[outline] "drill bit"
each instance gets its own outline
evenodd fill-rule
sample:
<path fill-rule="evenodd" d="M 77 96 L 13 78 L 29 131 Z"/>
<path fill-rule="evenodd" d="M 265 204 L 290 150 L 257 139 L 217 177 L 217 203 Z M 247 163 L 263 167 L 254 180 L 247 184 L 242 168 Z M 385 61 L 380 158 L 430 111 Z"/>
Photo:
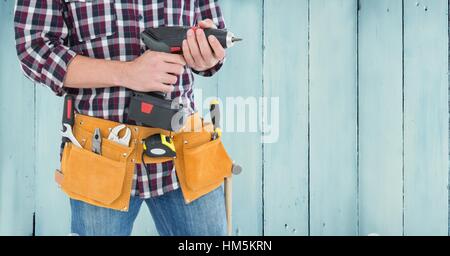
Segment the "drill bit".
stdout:
<path fill-rule="evenodd" d="M 234 42 L 238 42 L 243 41 L 243 40 L 244 39 L 240 38 L 233 37 L 232 40 L 233 44 Z"/>

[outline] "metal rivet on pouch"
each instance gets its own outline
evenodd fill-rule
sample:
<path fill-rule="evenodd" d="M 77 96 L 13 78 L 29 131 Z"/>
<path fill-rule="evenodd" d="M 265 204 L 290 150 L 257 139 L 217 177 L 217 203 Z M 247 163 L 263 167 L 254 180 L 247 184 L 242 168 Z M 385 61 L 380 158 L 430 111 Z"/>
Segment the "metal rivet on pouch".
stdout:
<path fill-rule="evenodd" d="M 184 144 L 188 144 L 188 141 L 186 140 L 185 139 Z"/>
<path fill-rule="evenodd" d="M 85 123 L 82 121 L 81 120 L 79 124 L 82 125 Z"/>
<path fill-rule="evenodd" d="M 123 157 L 127 157 L 127 153 L 123 153 Z"/>
<path fill-rule="evenodd" d="M 140 130 L 136 127 L 134 128 L 135 132 L 138 132 Z"/>

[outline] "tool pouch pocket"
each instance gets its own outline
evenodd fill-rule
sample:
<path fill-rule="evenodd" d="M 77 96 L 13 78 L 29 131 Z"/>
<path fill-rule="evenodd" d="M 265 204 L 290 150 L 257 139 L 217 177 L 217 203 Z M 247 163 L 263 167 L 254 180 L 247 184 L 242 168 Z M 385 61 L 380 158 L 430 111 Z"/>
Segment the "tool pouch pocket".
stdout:
<path fill-rule="evenodd" d="M 184 150 L 184 162 L 187 186 L 192 190 L 198 190 L 205 186 L 209 186 L 223 181 L 224 178 L 229 176 L 232 167 L 232 163 L 227 154 L 220 139 L 194 146 L 186 144 Z"/>
<path fill-rule="evenodd" d="M 206 131 L 201 132 L 183 133 L 175 137 L 175 143 L 177 147 L 177 158 L 175 161 L 177 173 L 186 201 L 190 202 L 210 192 L 220 186 L 223 182 L 225 177 L 230 177 L 233 164 L 222 143 L 221 139 L 211 141 L 211 132 Z"/>
<path fill-rule="evenodd" d="M 129 159 L 133 152 L 133 148 L 128 148 L 104 139 L 102 143 L 102 155 L 95 154 L 89 150 L 82 148 L 78 148 L 71 143 L 67 143 L 64 149 L 61 165 L 62 172 L 64 177 L 61 183 L 62 189 L 73 199 L 80 200 L 93 205 L 123 211 L 127 211 L 130 197 L 131 179 L 133 172 L 133 164 Z M 91 141 L 85 140 L 85 148 L 91 148 Z M 89 132 L 86 137 L 91 138 Z"/>

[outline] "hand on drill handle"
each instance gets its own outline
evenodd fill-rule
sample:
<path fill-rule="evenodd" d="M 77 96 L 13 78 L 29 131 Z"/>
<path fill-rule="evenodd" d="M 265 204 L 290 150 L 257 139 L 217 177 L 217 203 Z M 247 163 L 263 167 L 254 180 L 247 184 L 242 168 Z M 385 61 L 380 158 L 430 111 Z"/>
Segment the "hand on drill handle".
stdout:
<path fill-rule="evenodd" d="M 207 40 L 203 29 L 216 27 L 212 21 L 208 19 L 198 23 L 200 28 L 195 31 L 192 29 L 188 30 L 187 39 L 183 43 L 183 55 L 156 52 L 148 51 L 133 61 L 127 63 L 123 70 L 123 80 L 121 83 L 127 85 L 127 87 L 135 91 L 146 92 L 158 91 L 166 93 L 170 93 L 173 89 L 172 85 L 176 83 L 178 78 L 184 71 L 184 66 L 187 65 L 191 68 L 197 71 L 204 71 L 212 68 L 225 58 L 225 50 L 215 36 L 210 36 Z"/>
<path fill-rule="evenodd" d="M 159 92 L 170 93 L 174 88 L 172 85 L 176 83 L 179 75 L 181 75 L 184 71 L 184 67 L 186 63 L 183 56 L 176 54 L 163 53 L 161 52 L 146 51 L 145 53 L 133 61 L 127 62 L 123 69 L 123 72 L 121 84 L 125 85 L 132 90 L 142 92 L 152 92 L 156 91 Z"/>

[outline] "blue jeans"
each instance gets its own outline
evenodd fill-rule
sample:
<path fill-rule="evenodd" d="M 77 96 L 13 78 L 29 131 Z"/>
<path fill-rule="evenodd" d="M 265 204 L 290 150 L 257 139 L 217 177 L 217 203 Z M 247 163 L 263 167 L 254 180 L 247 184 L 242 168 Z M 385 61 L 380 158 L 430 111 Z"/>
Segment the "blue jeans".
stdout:
<path fill-rule="evenodd" d="M 144 200 L 137 197 L 132 197 L 130 201 L 129 212 L 121 212 L 109 209 L 93 206 L 77 200 L 71 200 L 71 204 L 72 220 L 71 225 L 72 233 L 84 236 L 130 236 L 133 225 L 142 204 L 145 201 L 150 211 L 159 235 L 164 236 L 226 236 L 226 218 L 223 187 L 221 187 L 195 201 L 190 204 L 185 204 L 181 189 L 167 193 L 162 196 Z"/>

